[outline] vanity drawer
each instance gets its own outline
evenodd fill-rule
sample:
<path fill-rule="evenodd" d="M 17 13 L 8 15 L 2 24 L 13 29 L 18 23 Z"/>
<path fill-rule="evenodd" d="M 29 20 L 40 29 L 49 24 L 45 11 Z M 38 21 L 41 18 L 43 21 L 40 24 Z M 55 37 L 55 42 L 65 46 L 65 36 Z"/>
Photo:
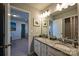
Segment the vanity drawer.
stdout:
<path fill-rule="evenodd" d="M 49 46 L 47 46 L 47 55 L 59 56 L 68 56 L 66 54 L 60 51 L 53 48 Z"/>

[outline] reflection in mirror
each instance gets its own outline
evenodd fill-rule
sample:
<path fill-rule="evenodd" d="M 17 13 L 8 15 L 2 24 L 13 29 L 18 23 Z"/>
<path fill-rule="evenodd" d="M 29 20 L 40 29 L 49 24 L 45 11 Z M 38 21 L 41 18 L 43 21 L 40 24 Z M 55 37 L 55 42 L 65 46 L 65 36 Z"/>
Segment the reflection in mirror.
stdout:
<path fill-rule="evenodd" d="M 49 23 L 50 29 L 49 30 L 49 34 L 51 39 L 58 39 L 62 37 L 61 32 L 62 34 L 62 19 L 58 19 L 58 20 L 53 19 L 52 22 L 50 19 Z"/>
<path fill-rule="evenodd" d="M 49 35 L 51 40 L 53 37 L 53 30 L 52 32 L 53 28 L 53 20 L 50 20 L 49 23 Z"/>
<path fill-rule="evenodd" d="M 76 49 L 78 46 L 78 16 L 73 16 L 71 17 L 63 19 L 65 20 L 64 25 L 64 35 L 62 36 L 66 36 L 64 37 L 68 39 L 64 41 L 66 42 L 67 40 L 68 42 L 73 44 Z"/>
<path fill-rule="evenodd" d="M 63 44 L 69 47 L 79 48 L 78 47 L 78 16 L 73 16 L 71 17 L 70 17 L 62 19 L 63 18 L 59 19 L 55 19 L 51 18 L 53 19 L 49 21 L 49 35 L 51 40 L 58 40 L 62 42 L 63 43 L 65 43 Z"/>

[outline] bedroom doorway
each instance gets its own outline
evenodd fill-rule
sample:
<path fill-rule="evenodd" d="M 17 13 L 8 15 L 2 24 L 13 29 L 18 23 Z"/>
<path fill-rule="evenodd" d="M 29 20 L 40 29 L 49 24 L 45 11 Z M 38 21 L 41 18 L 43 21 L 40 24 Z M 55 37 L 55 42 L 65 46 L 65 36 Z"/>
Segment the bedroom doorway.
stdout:
<path fill-rule="evenodd" d="M 21 38 L 25 38 L 25 24 L 21 24 Z"/>
<path fill-rule="evenodd" d="M 13 6 L 11 6 L 11 45 L 12 43 L 11 52 L 11 56 L 27 56 L 28 50 L 28 36 L 29 30 L 28 32 L 29 28 L 28 24 L 29 18 L 29 13 L 28 12 L 23 10 L 19 8 L 17 8 Z"/>

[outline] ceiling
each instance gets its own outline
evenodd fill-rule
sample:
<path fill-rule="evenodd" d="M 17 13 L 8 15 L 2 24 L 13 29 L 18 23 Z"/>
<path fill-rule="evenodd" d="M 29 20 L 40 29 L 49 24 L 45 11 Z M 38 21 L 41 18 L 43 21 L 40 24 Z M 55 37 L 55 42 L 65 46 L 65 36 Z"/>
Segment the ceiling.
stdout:
<path fill-rule="evenodd" d="M 12 17 L 10 18 L 15 19 L 22 21 L 28 21 L 28 18 L 29 14 L 18 10 L 13 8 L 11 8 L 11 15 Z M 27 3 L 23 5 L 28 5 L 35 8 L 39 10 L 42 10 L 49 6 L 51 3 Z M 12 16 L 15 15 L 16 15 L 16 17 Z M 21 5 L 22 5 L 22 4 L 21 3 Z M 26 20 L 26 18 L 27 18 L 27 19 Z"/>
<path fill-rule="evenodd" d="M 42 10 L 49 6 L 51 3 L 29 3 L 26 5 L 28 5 L 35 8 L 39 10 Z"/>
<path fill-rule="evenodd" d="M 11 15 L 12 17 L 10 18 L 22 21 L 28 21 L 28 18 L 29 14 L 16 9 L 11 8 Z M 12 16 L 15 15 L 16 15 L 16 17 Z"/>

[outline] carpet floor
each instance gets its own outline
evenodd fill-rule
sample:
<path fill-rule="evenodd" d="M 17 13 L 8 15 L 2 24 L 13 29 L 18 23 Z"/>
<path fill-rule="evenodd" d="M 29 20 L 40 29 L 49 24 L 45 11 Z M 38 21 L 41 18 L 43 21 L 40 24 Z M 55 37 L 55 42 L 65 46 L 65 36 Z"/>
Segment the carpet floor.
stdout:
<path fill-rule="evenodd" d="M 28 48 L 28 40 L 26 39 L 19 39 L 17 40 L 12 40 L 12 41 L 11 54 L 13 56 L 27 56 Z"/>

